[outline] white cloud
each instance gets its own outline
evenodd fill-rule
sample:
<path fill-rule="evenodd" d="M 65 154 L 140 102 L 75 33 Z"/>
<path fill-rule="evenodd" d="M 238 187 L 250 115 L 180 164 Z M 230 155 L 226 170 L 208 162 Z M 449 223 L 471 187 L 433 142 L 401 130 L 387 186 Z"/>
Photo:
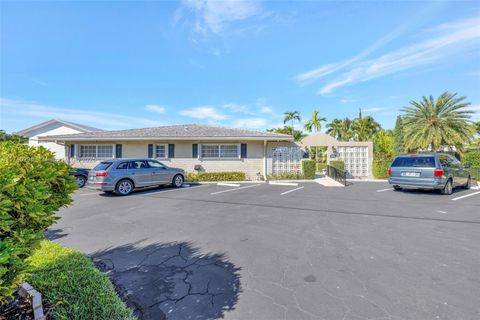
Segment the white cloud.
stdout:
<path fill-rule="evenodd" d="M 236 103 L 227 103 L 229 104 L 225 104 L 221 107 L 235 113 L 240 113 L 249 114 L 251 113 L 247 105 L 240 104 Z"/>
<path fill-rule="evenodd" d="M 166 112 L 166 108 L 163 106 L 150 104 L 145 106 L 145 110 L 153 112 L 162 114 Z"/>
<path fill-rule="evenodd" d="M 263 106 L 260 106 L 260 112 L 265 113 L 269 113 L 273 112 L 273 109 L 270 107 L 265 105 L 261 105 Z"/>
<path fill-rule="evenodd" d="M 235 121 L 234 121 L 233 125 L 234 127 L 243 128 L 261 129 L 266 127 L 267 125 L 267 120 L 263 118 L 248 118 L 244 119 L 239 119 Z"/>
<path fill-rule="evenodd" d="M 179 114 L 188 117 L 199 119 L 221 120 L 229 119 L 228 118 L 228 116 L 220 113 L 216 108 L 208 106 L 202 106 L 180 111 Z"/>
<path fill-rule="evenodd" d="M 264 98 L 258 98 L 256 102 L 256 106 L 261 113 L 269 113 L 273 112 L 273 108 L 267 105 Z"/>
<path fill-rule="evenodd" d="M 377 112 L 386 110 L 389 108 L 379 107 L 374 107 L 370 108 L 362 109 L 362 112 Z"/>
<path fill-rule="evenodd" d="M 162 124 L 161 122 L 139 117 L 125 116 L 114 113 L 91 111 L 83 109 L 69 108 L 65 108 L 41 104 L 35 102 L 16 100 L 4 98 L 0 98 L 0 113 L 3 117 L 8 118 L 22 119 L 29 118 L 39 122 L 48 120 L 53 118 L 57 118 L 92 126 L 102 129 L 120 129 L 150 126 L 158 126 Z"/>
<path fill-rule="evenodd" d="M 335 89 L 349 84 L 367 81 L 377 78 L 423 65 L 430 64 L 460 51 L 479 45 L 480 33 L 480 18 L 472 18 L 461 21 L 456 21 L 429 29 L 425 34 L 429 36 L 425 40 L 408 45 L 389 52 L 376 58 L 365 60 L 365 57 L 383 45 L 396 37 L 399 32 L 394 32 L 381 40 L 358 55 L 354 57 L 341 62 L 326 65 L 311 71 L 306 72 L 297 76 L 297 80 L 302 81 L 318 79 L 337 72 L 342 69 L 346 69 L 343 73 L 321 87 L 317 93 L 323 95 L 331 92 Z"/>
<path fill-rule="evenodd" d="M 195 15 L 195 32 L 205 34 L 210 32 L 216 34 L 222 33 L 227 25 L 232 22 L 244 20 L 259 14 L 261 12 L 259 4 L 257 2 L 245 0 L 228 0 L 224 1 L 214 0 L 184 0 L 181 7 L 175 14 L 174 21 L 176 22 L 180 20 L 184 13 L 185 9 L 192 11 Z"/>
<path fill-rule="evenodd" d="M 350 103 L 358 101 L 354 99 L 353 99 L 343 98 L 338 101 L 341 103 Z"/>

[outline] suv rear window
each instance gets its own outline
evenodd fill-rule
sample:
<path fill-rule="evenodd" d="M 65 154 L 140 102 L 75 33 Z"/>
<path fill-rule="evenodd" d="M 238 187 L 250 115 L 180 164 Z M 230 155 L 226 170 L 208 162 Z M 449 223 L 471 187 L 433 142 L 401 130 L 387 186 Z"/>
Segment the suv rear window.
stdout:
<path fill-rule="evenodd" d="M 108 169 L 112 164 L 112 162 L 101 162 L 96 166 L 94 168 L 95 171 L 104 170 Z"/>
<path fill-rule="evenodd" d="M 420 156 L 416 157 L 399 157 L 394 160 L 391 166 L 394 167 L 435 167 L 435 160 L 433 156 Z"/>

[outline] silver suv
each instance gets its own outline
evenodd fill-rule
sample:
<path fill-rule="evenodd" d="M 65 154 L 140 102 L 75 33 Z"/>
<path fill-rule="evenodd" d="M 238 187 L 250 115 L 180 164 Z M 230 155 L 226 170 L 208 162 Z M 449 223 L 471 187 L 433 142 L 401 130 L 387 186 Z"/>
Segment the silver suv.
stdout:
<path fill-rule="evenodd" d="M 94 169 L 90 170 L 88 176 L 87 187 L 108 192 L 113 192 L 119 195 L 128 195 L 136 188 L 165 185 L 170 184 L 176 187 L 181 187 L 185 179 L 184 170 L 176 168 L 171 168 L 153 159 L 140 158 L 138 159 L 119 159 L 103 161 L 96 165 Z"/>
<path fill-rule="evenodd" d="M 464 166 L 454 157 L 445 153 L 421 153 L 417 154 L 403 155 L 396 157 L 388 170 L 389 182 L 396 191 L 405 188 L 435 189 L 440 190 L 442 194 L 453 194 L 453 187 L 462 187 L 468 189 L 471 187 L 471 177 L 469 172 L 465 170 L 469 166 Z"/>

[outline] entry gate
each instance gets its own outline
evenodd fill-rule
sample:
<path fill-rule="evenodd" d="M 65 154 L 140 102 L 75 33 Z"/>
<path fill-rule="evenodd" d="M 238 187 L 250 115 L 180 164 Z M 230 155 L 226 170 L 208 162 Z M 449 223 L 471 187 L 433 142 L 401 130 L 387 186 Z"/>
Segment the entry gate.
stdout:
<path fill-rule="evenodd" d="M 301 174 L 302 172 L 302 161 L 303 153 L 301 149 L 297 147 L 277 147 L 272 149 L 272 174 L 284 174 L 288 173 Z"/>

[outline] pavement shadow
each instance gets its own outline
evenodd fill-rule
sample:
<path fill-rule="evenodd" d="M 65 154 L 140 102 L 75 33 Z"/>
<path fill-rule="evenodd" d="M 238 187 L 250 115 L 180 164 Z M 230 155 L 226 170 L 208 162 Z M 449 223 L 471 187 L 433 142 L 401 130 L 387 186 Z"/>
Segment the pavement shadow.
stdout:
<path fill-rule="evenodd" d="M 68 235 L 68 233 L 65 233 L 63 229 L 49 229 L 44 232 L 44 234 L 46 239 L 51 240 L 56 240 L 64 237 Z"/>
<path fill-rule="evenodd" d="M 190 243 L 181 243 L 154 244 L 143 247 L 139 247 L 134 244 L 117 247 L 94 253 L 92 257 L 100 270 L 109 274 L 119 293 L 127 303 L 141 319 L 167 319 L 171 320 L 190 319 L 222 319 L 225 312 L 234 309 L 241 291 L 239 268 L 234 266 L 224 254 L 208 254 L 202 253 Z"/>

